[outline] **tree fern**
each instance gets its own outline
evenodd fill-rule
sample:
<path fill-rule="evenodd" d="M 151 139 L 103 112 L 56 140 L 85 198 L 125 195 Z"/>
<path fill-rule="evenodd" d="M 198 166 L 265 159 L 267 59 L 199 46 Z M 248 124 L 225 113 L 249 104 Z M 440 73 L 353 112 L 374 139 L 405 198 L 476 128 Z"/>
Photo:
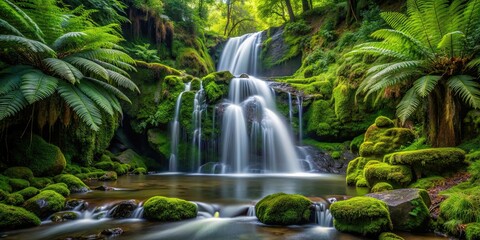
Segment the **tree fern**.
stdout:
<path fill-rule="evenodd" d="M 428 96 L 433 89 L 437 86 L 437 84 L 442 77 L 443 76 L 438 76 L 426 75 L 416 80 L 413 85 L 413 88 L 420 97 L 424 97 Z"/>
<path fill-rule="evenodd" d="M 136 84 L 128 78 L 116 72 L 109 70 L 107 70 L 110 80 L 114 81 L 117 84 L 122 87 L 124 87 L 133 91 L 138 91 L 136 92 L 140 93 L 140 91 Z"/>
<path fill-rule="evenodd" d="M 90 76 L 94 76 L 99 77 L 103 79 L 108 80 L 109 78 L 108 71 L 107 73 L 106 69 L 94 61 L 87 59 L 79 57 L 75 57 L 71 56 L 63 59 L 64 61 L 68 62 L 84 72 L 84 75 Z"/>
<path fill-rule="evenodd" d="M 458 76 L 453 76 L 448 80 L 447 85 L 453 90 L 455 94 L 459 96 L 467 103 L 472 106 L 476 108 L 480 108 L 480 84 L 472 76 L 466 75 L 456 75 Z"/>
<path fill-rule="evenodd" d="M 114 111 L 112 105 L 110 101 L 106 96 L 110 94 L 104 89 L 100 88 L 98 88 L 93 84 L 91 82 L 85 81 L 78 85 L 78 88 L 86 95 L 96 103 L 99 107 L 105 111 L 110 115 L 113 115 Z"/>
<path fill-rule="evenodd" d="M 0 120 L 2 120 L 8 117 L 12 116 L 16 114 L 26 107 L 29 104 L 25 98 L 21 90 L 17 89 L 18 90 L 12 91 L 4 95 L 0 95 Z"/>
<path fill-rule="evenodd" d="M 0 35 L 0 43 L 8 44 L 12 44 L 10 46 L 14 47 L 16 45 L 22 46 L 35 53 L 47 53 L 52 56 L 56 55 L 54 50 L 53 50 L 48 46 L 43 43 L 38 41 L 25 38 L 20 36 L 10 35 Z"/>
<path fill-rule="evenodd" d="M 397 115 L 403 124 L 413 113 L 414 113 L 421 104 L 421 99 L 417 94 L 416 90 L 414 88 L 410 88 L 405 95 L 397 106 L 397 112 L 396 110 Z"/>
<path fill-rule="evenodd" d="M 86 77 L 84 79 L 92 82 L 101 86 L 107 90 L 109 92 L 113 94 L 117 97 L 131 104 L 131 100 L 121 91 L 113 86 L 105 82 L 92 78 Z"/>
<path fill-rule="evenodd" d="M 69 63 L 60 59 L 52 58 L 45 58 L 47 59 L 43 59 L 43 63 L 56 75 L 68 81 L 73 84 L 74 84 L 79 81 L 83 78 L 83 74 L 76 68 Z"/>
<path fill-rule="evenodd" d="M 22 80 L 20 88 L 24 96 L 30 105 L 35 102 L 46 98 L 51 96 L 55 91 L 58 83 L 58 79 L 52 76 L 46 75 L 39 71 L 34 71 L 23 74 L 21 77 Z"/>

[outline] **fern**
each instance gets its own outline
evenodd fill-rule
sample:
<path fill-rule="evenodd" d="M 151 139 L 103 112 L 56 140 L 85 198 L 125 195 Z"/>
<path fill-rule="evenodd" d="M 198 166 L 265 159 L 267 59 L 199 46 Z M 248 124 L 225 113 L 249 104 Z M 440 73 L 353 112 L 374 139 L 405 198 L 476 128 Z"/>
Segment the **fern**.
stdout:
<path fill-rule="evenodd" d="M 59 59 L 53 58 L 45 58 L 47 59 L 43 59 L 43 63 L 56 75 L 59 76 L 73 84 L 74 84 L 79 81 L 83 78 L 83 74 L 77 69 L 69 63 Z"/>
<path fill-rule="evenodd" d="M 136 92 L 140 93 L 140 91 L 136 84 L 128 78 L 116 72 L 109 70 L 107 70 L 110 79 L 120 86 L 124 87 L 128 89 L 138 91 Z"/>
<path fill-rule="evenodd" d="M 109 92 L 113 94 L 117 97 L 131 104 L 131 102 L 129 98 L 121 91 L 113 86 L 109 84 L 93 78 L 86 77 L 85 79 L 93 82 L 101 86 L 107 90 Z"/>
<path fill-rule="evenodd" d="M 110 115 L 113 115 L 113 108 L 111 104 L 109 99 L 104 96 L 109 95 L 104 89 L 98 88 L 93 84 L 91 82 L 85 81 L 78 85 L 78 88 L 86 95 L 91 99 L 99 106 Z"/>
<path fill-rule="evenodd" d="M 39 71 L 32 71 L 21 76 L 21 80 L 22 80 L 20 88 L 24 96 L 30 105 L 35 102 L 46 98 L 52 95 L 55 91 L 58 83 L 58 79 L 48 75 L 46 75 Z"/>
<path fill-rule="evenodd" d="M 12 116 L 16 114 L 26 107 L 28 103 L 23 94 L 21 90 L 17 89 L 17 90 L 9 92 L 9 93 L 0 96 L 0 120 L 2 120 L 8 117 Z"/>
<path fill-rule="evenodd" d="M 91 76 L 98 76 L 108 81 L 109 77 L 108 73 L 105 68 L 100 65 L 94 61 L 87 59 L 79 57 L 68 57 L 62 60 L 68 62 L 84 72 L 84 75 Z"/>
<path fill-rule="evenodd" d="M 421 104 L 421 100 L 419 96 L 417 94 L 414 88 L 410 88 L 405 95 L 397 106 L 397 115 L 400 119 L 402 123 L 403 124 L 417 109 L 420 105 Z"/>
<path fill-rule="evenodd" d="M 0 43 L 9 44 L 17 49 L 16 45 L 22 46 L 27 48 L 31 51 L 35 53 L 47 53 L 53 56 L 55 55 L 55 51 L 54 51 L 48 46 L 38 41 L 25 38 L 20 36 L 10 35 L 0 35 Z"/>
<path fill-rule="evenodd" d="M 414 82 L 413 87 L 417 93 L 420 97 L 425 97 L 429 95 L 432 90 L 436 87 L 438 82 L 442 77 L 438 76 L 427 75 L 420 78 Z"/>
<path fill-rule="evenodd" d="M 455 94 L 459 95 L 465 102 L 472 106 L 476 108 L 480 108 L 480 85 L 472 76 L 466 75 L 456 75 L 458 76 L 453 76 L 448 80 L 447 85 L 453 90 Z"/>

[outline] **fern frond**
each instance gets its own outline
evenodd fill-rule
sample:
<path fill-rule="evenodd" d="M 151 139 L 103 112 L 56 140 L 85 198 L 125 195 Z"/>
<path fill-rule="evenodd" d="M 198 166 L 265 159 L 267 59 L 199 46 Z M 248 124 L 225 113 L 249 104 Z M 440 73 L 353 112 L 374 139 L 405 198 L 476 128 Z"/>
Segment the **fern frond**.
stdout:
<path fill-rule="evenodd" d="M 114 81 L 117 85 L 121 86 L 133 91 L 138 91 L 136 92 L 140 93 L 140 91 L 136 84 L 128 78 L 116 72 L 109 70 L 107 70 L 107 71 L 109 75 L 109 79 Z"/>
<path fill-rule="evenodd" d="M 61 81 L 60 80 L 57 90 L 60 95 L 65 101 L 74 111 L 80 118 L 84 122 L 94 131 L 98 131 L 102 121 L 102 117 L 100 111 L 96 106 L 94 102 L 79 89 L 68 83 Z"/>
<path fill-rule="evenodd" d="M 113 94 L 117 97 L 131 104 L 132 103 L 131 101 L 122 91 L 107 83 L 93 78 L 87 77 L 83 78 L 99 85 L 105 89 L 109 92 Z"/>
<path fill-rule="evenodd" d="M 21 82 L 21 76 L 26 72 L 34 70 L 31 66 L 21 65 L 18 65 L 8 68 L 5 69 L 0 72 L 0 95 L 3 95 L 9 92 L 20 88 Z"/>
<path fill-rule="evenodd" d="M 429 95 L 432 90 L 436 87 L 438 82 L 442 77 L 443 76 L 426 75 L 416 80 L 413 84 L 413 88 L 420 97 L 425 97 Z"/>
<path fill-rule="evenodd" d="M 18 49 L 17 45 L 18 46 L 22 46 L 27 48 L 33 52 L 38 53 L 47 53 L 52 56 L 55 56 L 55 51 L 53 50 L 49 47 L 41 42 L 34 40 L 33 40 L 19 36 L 11 35 L 0 35 L 0 43 L 9 44 L 15 49 Z"/>
<path fill-rule="evenodd" d="M 42 61 L 54 74 L 59 76 L 73 84 L 74 84 L 79 81 L 83 78 L 83 75 L 79 70 L 69 63 L 60 59 L 54 58 L 47 58 L 42 60 Z"/>
<path fill-rule="evenodd" d="M 450 18 L 449 13 L 449 0 L 424 0 L 425 4 L 424 14 L 427 15 L 425 19 L 428 32 L 432 40 L 432 43 L 440 43 L 441 39 L 447 32 L 447 26 L 449 23 Z"/>
<path fill-rule="evenodd" d="M 480 108 L 480 83 L 477 82 L 474 77 L 467 75 L 456 75 L 458 76 L 453 76 L 447 81 L 447 85 L 452 89 L 454 93 L 462 98 L 466 103 L 475 108 Z"/>
<path fill-rule="evenodd" d="M 124 70 L 112 64 L 105 62 L 97 60 L 95 60 L 96 63 L 100 65 L 106 69 L 116 72 L 125 76 L 126 77 L 130 78 L 130 75 Z M 132 68 L 134 69 L 133 66 Z"/>
<path fill-rule="evenodd" d="M 12 116 L 16 114 L 26 107 L 28 103 L 20 89 L 18 89 L 5 94 L 0 96 L 0 120 L 2 120 L 8 117 Z"/>
<path fill-rule="evenodd" d="M 414 88 L 410 88 L 397 106 L 397 110 L 396 112 L 402 123 L 403 124 L 418 108 L 421 104 L 421 99 L 417 94 L 416 90 Z"/>
<path fill-rule="evenodd" d="M 45 42 L 43 38 L 43 34 L 42 30 L 38 27 L 37 23 L 30 18 L 24 11 L 10 1 L 8 0 L 0 1 L 0 13 L 3 19 L 7 21 L 24 35 L 26 35 L 29 37 L 37 39 L 41 42 Z"/>
<path fill-rule="evenodd" d="M 127 54 L 121 51 L 112 49 L 95 49 L 97 50 L 92 50 L 84 51 L 74 54 L 74 56 L 78 56 L 86 58 L 93 60 L 99 60 L 111 63 L 114 62 L 119 61 L 130 64 L 135 64 L 135 60 L 134 60 Z"/>
<path fill-rule="evenodd" d="M 86 35 L 85 33 L 81 32 L 69 32 L 59 37 L 53 42 L 52 47 L 57 50 L 61 49 L 65 45 L 69 43 L 69 40 L 81 37 Z"/>
<path fill-rule="evenodd" d="M 1 34 L 11 34 L 22 37 L 25 37 L 19 30 L 6 21 L 2 19 L 0 19 L 0 29 L 3 31 L 0 31 Z"/>
<path fill-rule="evenodd" d="M 79 57 L 75 57 L 71 56 L 63 59 L 64 61 L 68 62 L 83 71 L 85 76 L 86 75 L 92 75 L 98 76 L 106 80 L 110 79 L 109 78 L 108 71 L 107 73 L 106 69 L 94 61 L 87 59 Z"/>
<path fill-rule="evenodd" d="M 39 71 L 34 71 L 23 74 L 21 77 L 22 80 L 20 88 L 22 92 L 29 104 L 31 104 L 35 102 L 46 98 L 52 95 L 55 91 L 58 83 L 58 79 L 54 77 L 45 74 Z"/>
<path fill-rule="evenodd" d="M 113 108 L 109 100 L 105 96 L 109 94 L 102 88 L 98 88 L 93 84 L 90 82 L 86 81 L 82 81 L 78 86 L 79 89 L 86 95 L 91 99 L 102 109 L 110 115 L 113 115 Z"/>
<path fill-rule="evenodd" d="M 450 32 L 444 35 L 439 43 L 438 42 L 437 48 L 439 49 L 443 49 L 450 53 L 451 58 L 452 57 L 459 53 L 461 51 L 460 47 L 465 38 L 465 35 L 460 31 L 456 31 L 454 32 Z"/>
<path fill-rule="evenodd" d="M 370 94 L 386 89 L 388 87 L 394 86 L 406 81 L 407 81 L 420 74 L 421 72 L 414 69 L 413 70 L 407 71 L 403 71 L 396 73 L 392 74 L 377 82 L 368 86 L 368 90 L 364 100 L 366 100 Z"/>

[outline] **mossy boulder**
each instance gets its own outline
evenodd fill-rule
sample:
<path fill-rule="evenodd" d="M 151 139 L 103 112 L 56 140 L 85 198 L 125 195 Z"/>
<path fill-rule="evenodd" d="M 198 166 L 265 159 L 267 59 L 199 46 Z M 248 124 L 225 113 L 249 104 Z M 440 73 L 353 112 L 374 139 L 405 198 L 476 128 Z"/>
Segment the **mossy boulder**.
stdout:
<path fill-rule="evenodd" d="M 0 229 L 5 230 L 9 230 L 25 228 L 36 226 L 40 225 L 41 221 L 36 215 L 20 207 L 11 206 L 4 204 L 0 203 Z"/>
<path fill-rule="evenodd" d="M 375 119 L 375 125 L 380 128 L 389 128 L 394 127 L 394 122 L 390 119 L 384 116 L 380 116 Z"/>
<path fill-rule="evenodd" d="M 387 191 L 379 193 L 375 193 L 367 194 L 366 196 L 375 198 L 381 200 L 386 203 L 392 220 L 394 230 L 422 232 L 428 230 L 430 219 L 429 207 L 431 203 L 428 193 L 424 190 L 420 189 L 396 189 L 398 190 Z"/>
<path fill-rule="evenodd" d="M 410 188 L 416 188 L 423 189 L 427 190 L 437 185 L 441 185 L 445 182 L 445 178 L 444 178 L 440 176 L 432 176 L 430 177 L 422 178 L 413 183 L 408 186 Z"/>
<path fill-rule="evenodd" d="M 177 66 L 181 69 L 186 69 L 187 73 L 188 73 L 195 76 L 202 76 L 208 74 L 208 71 L 209 73 L 211 69 L 210 69 L 208 64 L 206 61 L 195 49 L 191 48 L 185 48 L 180 54 L 177 58 Z"/>
<path fill-rule="evenodd" d="M 355 185 L 360 179 L 364 179 L 363 172 L 363 170 L 368 161 L 373 160 L 366 158 L 362 157 L 358 157 L 353 160 L 349 162 L 346 173 L 346 180 L 348 185 Z"/>
<path fill-rule="evenodd" d="M 381 192 L 391 190 L 393 190 L 393 186 L 391 184 L 384 182 L 380 182 L 378 183 L 377 183 L 371 188 L 371 192 L 375 193 L 377 192 Z"/>
<path fill-rule="evenodd" d="M 0 174 L 0 190 L 2 190 L 6 192 L 11 192 L 12 190 L 12 188 L 9 183 L 9 178 Z"/>
<path fill-rule="evenodd" d="M 42 189 L 42 191 L 48 190 L 52 190 L 60 194 L 65 197 L 69 196 L 70 195 L 70 191 L 68 188 L 67 184 L 66 184 L 62 182 L 58 182 L 60 183 L 51 184 Z"/>
<path fill-rule="evenodd" d="M 40 192 L 37 188 L 33 187 L 28 187 L 26 188 L 16 192 L 17 193 L 23 196 L 24 199 L 28 199 L 36 195 Z"/>
<path fill-rule="evenodd" d="M 128 164 L 134 168 L 136 168 L 141 167 L 146 169 L 145 159 L 141 156 L 131 149 L 128 149 L 126 150 L 115 157 L 116 160 L 122 163 L 124 163 Z"/>
<path fill-rule="evenodd" d="M 412 181 L 412 172 L 408 166 L 400 165 L 392 165 L 378 161 L 373 160 L 367 163 L 364 168 L 364 176 L 367 181 L 368 186 L 372 187 L 376 184 L 382 182 L 386 182 L 390 184 L 395 187 L 406 186 Z"/>
<path fill-rule="evenodd" d="M 392 153 L 384 157 L 383 161 L 395 165 L 407 165 L 412 167 L 417 177 L 427 176 L 445 173 L 454 171 L 464 166 L 465 166 L 465 153 L 462 149 L 456 148 L 431 148 L 429 149 L 425 149 Z"/>
<path fill-rule="evenodd" d="M 310 217 L 311 211 L 310 206 L 311 208 L 312 203 L 309 199 L 301 195 L 296 194 L 276 193 L 265 197 L 257 203 L 255 207 L 255 211 L 256 215 L 260 222 L 265 224 L 276 225 L 290 225 L 303 224 L 308 222 Z"/>
<path fill-rule="evenodd" d="M 66 184 L 71 193 L 84 192 L 88 191 L 89 190 L 88 186 L 84 183 L 77 177 L 73 175 L 69 174 L 63 174 L 55 177 L 55 181 L 58 183 L 61 182 Z"/>
<path fill-rule="evenodd" d="M 206 76 L 202 78 L 204 88 L 206 96 L 207 103 L 212 104 L 216 103 L 222 99 L 227 95 L 229 87 L 228 85 L 231 80 L 234 76 L 228 71 L 224 71 L 222 72 L 217 72 L 211 73 Z"/>
<path fill-rule="evenodd" d="M 333 203 L 330 207 L 330 210 L 334 219 L 334 225 L 336 229 L 343 232 L 347 232 L 371 236 L 378 236 L 381 232 L 391 231 L 393 227 L 388 209 L 387 204 L 380 200 L 370 197 L 355 197 L 350 199 Z"/>
<path fill-rule="evenodd" d="M 46 190 L 41 192 L 35 196 L 29 199 L 24 203 L 23 207 L 29 211 L 34 213 L 41 218 L 45 218 L 54 213 L 63 210 L 65 203 L 65 198 L 58 193 L 52 190 Z"/>
<path fill-rule="evenodd" d="M 43 188 L 48 185 L 54 183 L 54 181 L 52 179 L 48 178 L 38 178 L 36 177 L 31 180 L 31 186 L 35 187 L 39 189 Z"/>
<path fill-rule="evenodd" d="M 378 239 L 379 240 L 403 240 L 405 239 L 391 232 L 383 232 L 385 233 L 381 233 Z"/>
<path fill-rule="evenodd" d="M 178 221 L 186 219 L 195 218 L 197 215 L 197 205 L 191 202 L 184 200 L 176 198 L 169 198 L 160 196 L 156 196 L 147 200 L 144 204 L 144 217 L 151 220 L 155 220 L 164 222 L 171 221 Z"/>
<path fill-rule="evenodd" d="M 30 142 L 30 138 L 22 139 L 15 149 L 16 153 L 13 160 L 16 165 L 28 167 L 32 171 L 35 176 L 53 176 L 61 173 L 64 169 L 66 165 L 66 161 L 64 156 L 61 150 L 56 146 L 47 142 L 39 136 L 33 135 Z"/>
<path fill-rule="evenodd" d="M 98 178 L 101 181 L 113 181 L 117 180 L 118 176 L 117 178 L 117 173 L 113 171 L 109 171 L 107 172 Z"/>
<path fill-rule="evenodd" d="M 22 179 L 11 178 L 8 183 L 12 188 L 13 191 L 16 191 L 29 187 L 30 185 L 29 181 Z"/>
<path fill-rule="evenodd" d="M 132 174 L 141 175 L 145 175 L 147 172 L 148 171 L 144 168 L 140 168 L 142 167 L 138 168 L 135 168 L 132 172 Z"/>
<path fill-rule="evenodd" d="M 109 156 L 108 156 L 104 154 L 100 157 L 99 162 L 98 162 L 94 164 L 94 167 L 100 169 L 107 171 L 113 170 L 114 168 L 114 164 Z"/>
<path fill-rule="evenodd" d="M 32 170 L 26 167 L 11 167 L 7 169 L 6 169 L 3 174 L 8 177 L 10 178 L 14 178 L 27 180 L 29 181 L 33 179 L 34 177 Z"/>
<path fill-rule="evenodd" d="M 7 195 L 6 195 L 2 201 L 4 203 L 9 205 L 18 206 L 22 205 L 24 202 L 25 201 L 23 196 L 17 193 L 12 193 Z"/>
<path fill-rule="evenodd" d="M 159 129 L 155 128 L 154 128 L 147 130 L 147 136 L 148 142 L 151 148 L 155 150 L 156 152 L 161 154 L 166 160 L 169 156 L 170 154 L 170 141 L 168 133 Z"/>
<path fill-rule="evenodd" d="M 393 152 L 403 146 L 406 146 L 415 139 L 415 135 L 413 131 L 409 129 L 405 128 L 381 128 L 376 126 L 376 124 L 373 124 L 366 130 L 364 142 L 360 147 L 360 155 L 364 157 L 373 156 L 380 157 L 386 154 Z"/>
<path fill-rule="evenodd" d="M 130 166 L 131 165 L 122 163 L 116 162 L 114 162 L 114 170 L 117 174 L 118 175 L 123 175 L 127 174 L 130 168 Z"/>
<path fill-rule="evenodd" d="M 465 231 L 466 239 L 469 240 L 476 240 L 480 239 L 480 223 L 471 223 L 467 225 Z"/>
<path fill-rule="evenodd" d="M 53 222 L 63 222 L 73 220 L 75 220 L 79 218 L 79 216 L 77 212 L 69 211 L 66 211 L 62 212 L 58 212 L 51 215 L 49 219 Z"/>

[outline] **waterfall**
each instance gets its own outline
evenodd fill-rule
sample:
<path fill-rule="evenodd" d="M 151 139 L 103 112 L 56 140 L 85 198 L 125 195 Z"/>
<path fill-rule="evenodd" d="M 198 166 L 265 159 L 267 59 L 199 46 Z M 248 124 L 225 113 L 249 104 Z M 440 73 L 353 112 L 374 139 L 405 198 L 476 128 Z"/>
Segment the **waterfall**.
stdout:
<path fill-rule="evenodd" d="M 323 227 L 333 227 L 333 218 L 330 212 L 330 211 L 324 203 L 314 203 L 315 215 L 315 223 Z"/>
<path fill-rule="evenodd" d="M 193 134 L 192 149 L 197 148 L 197 152 L 192 151 L 192 160 L 194 169 L 198 169 L 201 164 L 202 148 L 201 140 L 202 134 L 202 114 L 206 107 L 206 102 L 205 95 L 202 83 L 200 83 L 200 89 L 196 93 L 194 99 L 194 106 L 192 115 L 193 121 L 194 130 Z"/>
<path fill-rule="evenodd" d="M 181 102 L 182 96 L 185 92 L 190 91 L 190 86 L 191 82 L 185 84 L 185 86 L 184 91 L 181 92 L 178 97 L 176 102 L 174 120 L 172 124 L 171 145 L 171 153 L 169 161 L 169 171 L 172 172 L 176 172 L 177 170 L 177 162 L 179 137 L 180 133 L 180 127 L 179 118 Z"/>
<path fill-rule="evenodd" d="M 292 96 L 290 92 L 288 92 L 288 98 L 289 112 L 289 116 L 290 126 L 293 126 L 293 116 L 292 101 Z"/>
<path fill-rule="evenodd" d="M 303 136 L 303 97 L 298 95 L 297 96 L 298 111 L 299 121 L 299 142 L 300 146 L 302 144 Z"/>
<path fill-rule="evenodd" d="M 258 173 L 269 172 L 298 172 L 302 170 L 293 142 L 293 138 L 288 130 L 287 125 L 276 111 L 274 92 L 265 81 L 252 76 L 235 77 L 230 81 L 228 101 L 223 112 L 221 138 L 221 162 L 227 172 L 241 173 L 250 172 Z M 228 70 L 236 75 L 244 73 L 255 75 L 258 70 L 258 61 L 260 50 L 261 32 L 260 32 L 229 39 L 221 56 L 218 70 Z"/>

